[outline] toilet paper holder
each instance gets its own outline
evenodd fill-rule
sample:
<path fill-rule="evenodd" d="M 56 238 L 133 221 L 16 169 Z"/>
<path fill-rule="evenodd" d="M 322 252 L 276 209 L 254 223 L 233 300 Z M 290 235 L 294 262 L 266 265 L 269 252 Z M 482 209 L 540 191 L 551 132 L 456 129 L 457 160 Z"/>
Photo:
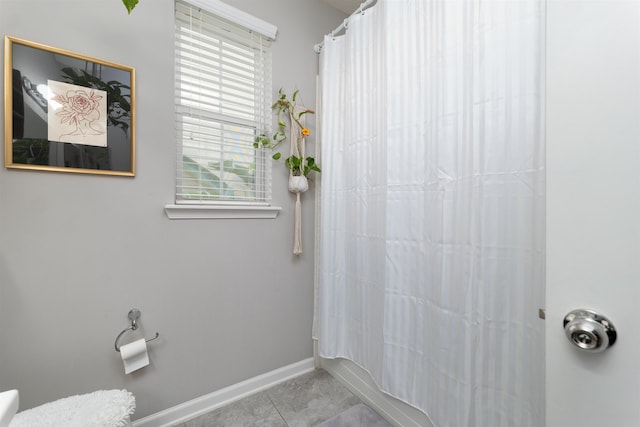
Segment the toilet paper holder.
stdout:
<path fill-rule="evenodd" d="M 131 331 L 137 330 L 138 327 L 137 322 L 141 315 L 141 311 L 137 308 L 133 308 L 128 312 L 128 317 L 131 322 L 131 326 L 126 328 L 117 335 L 114 346 L 116 351 L 120 353 L 120 348 L 118 344 L 120 339 L 126 332 Z M 149 342 L 154 340 L 159 337 L 159 333 L 157 331 L 154 337 L 149 339 L 145 339 L 145 342 Z"/>

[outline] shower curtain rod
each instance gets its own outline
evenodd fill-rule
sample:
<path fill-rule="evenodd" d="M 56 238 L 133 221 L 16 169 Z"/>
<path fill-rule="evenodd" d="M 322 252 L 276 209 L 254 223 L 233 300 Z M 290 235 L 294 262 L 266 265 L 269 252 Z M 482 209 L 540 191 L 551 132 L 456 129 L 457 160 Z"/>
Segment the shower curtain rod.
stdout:
<path fill-rule="evenodd" d="M 360 4 L 360 6 L 335 29 L 331 33 L 327 34 L 332 37 L 339 33 L 339 32 L 348 28 L 349 22 L 353 16 L 359 13 L 363 13 L 366 8 L 378 0 L 366 0 Z M 314 50 L 318 55 L 321 51 L 324 43 L 324 41 L 314 45 Z"/>

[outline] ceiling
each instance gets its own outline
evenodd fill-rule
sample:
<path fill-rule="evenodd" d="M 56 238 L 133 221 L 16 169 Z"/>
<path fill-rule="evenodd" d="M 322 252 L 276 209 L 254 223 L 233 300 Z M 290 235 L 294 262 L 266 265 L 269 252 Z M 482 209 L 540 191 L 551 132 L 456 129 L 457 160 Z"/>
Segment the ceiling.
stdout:
<path fill-rule="evenodd" d="M 355 11 L 362 2 L 364 0 L 321 0 L 325 3 L 349 15 Z"/>

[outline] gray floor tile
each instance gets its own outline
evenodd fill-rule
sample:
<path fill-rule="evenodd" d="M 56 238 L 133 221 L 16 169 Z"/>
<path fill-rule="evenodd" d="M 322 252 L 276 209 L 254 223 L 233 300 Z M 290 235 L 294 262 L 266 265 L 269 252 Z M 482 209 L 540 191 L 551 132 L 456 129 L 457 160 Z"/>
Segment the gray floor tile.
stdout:
<path fill-rule="evenodd" d="M 381 416 L 364 404 L 358 404 L 335 416 L 326 421 L 322 422 L 318 427 L 392 427 Z"/>
<path fill-rule="evenodd" d="M 325 370 L 316 370 L 311 373 L 298 377 L 251 396 L 188 421 L 172 426 L 177 427 L 309 427 L 315 426 L 361 403 L 359 399 L 333 378 Z M 347 412 L 345 420 L 349 421 L 352 417 Z M 343 418 L 337 417 L 340 422 Z"/>
<path fill-rule="evenodd" d="M 261 392 L 243 399 L 221 408 L 188 421 L 184 423 L 184 427 L 287 427 L 287 425 L 272 404 L 266 392 Z"/>
<path fill-rule="evenodd" d="M 266 391 L 278 411 L 289 427 L 305 427 L 314 426 L 361 402 L 358 398 L 324 370 L 317 370 L 311 373 L 298 377 L 274 387 Z"/>

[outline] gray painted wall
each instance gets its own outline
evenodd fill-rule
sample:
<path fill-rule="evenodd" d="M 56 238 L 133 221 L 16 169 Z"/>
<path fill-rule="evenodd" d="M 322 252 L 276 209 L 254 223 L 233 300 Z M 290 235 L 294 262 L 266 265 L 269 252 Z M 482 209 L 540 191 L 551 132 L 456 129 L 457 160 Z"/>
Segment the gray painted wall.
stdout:
<path fill-rule="evenodd" d="M 10 35 L 135 67 L 137 75 L 137 177 L 130 178 L 0 169 L 0 390 L 19 388 L 22 409 L 70 395 L 111 388 L 125 388 L 137 395 L 136 419 L 224 387 L 312 356 L 311 334 L 313 282 L 313 190 L 303 196 L 303 254 L 297 258 L 291 254 L 293 229 L 293 196 L 286 191 L 286 172 L 281 164 L 274 165 L 274 202 L 285 209 L 276 220 L 212 220 L 168 221 L 162 207 L 174 200 L 175 158 L 173 102 L 173 2 L 169 0 L 143 0 L 129 17 L 119 0 L 0 0 L 0 29 Z M 307 107 L 315 107 L 315 79 L 318 58 L 311 47 L 343 20 L 345 16 L 317 0 L 226 0 L 231 4 L 279 26 L 279 39 L 274 45 L 274 90 L 299 88 Z M 126 315 L 133 306 L 142 310 L 141 325 L 147 337 L 158 331 L 162 338 L 149 345 L 151 366 L 125 377 L 119 356 L 112 347 L 116 335 L 128 325 Z"/>

